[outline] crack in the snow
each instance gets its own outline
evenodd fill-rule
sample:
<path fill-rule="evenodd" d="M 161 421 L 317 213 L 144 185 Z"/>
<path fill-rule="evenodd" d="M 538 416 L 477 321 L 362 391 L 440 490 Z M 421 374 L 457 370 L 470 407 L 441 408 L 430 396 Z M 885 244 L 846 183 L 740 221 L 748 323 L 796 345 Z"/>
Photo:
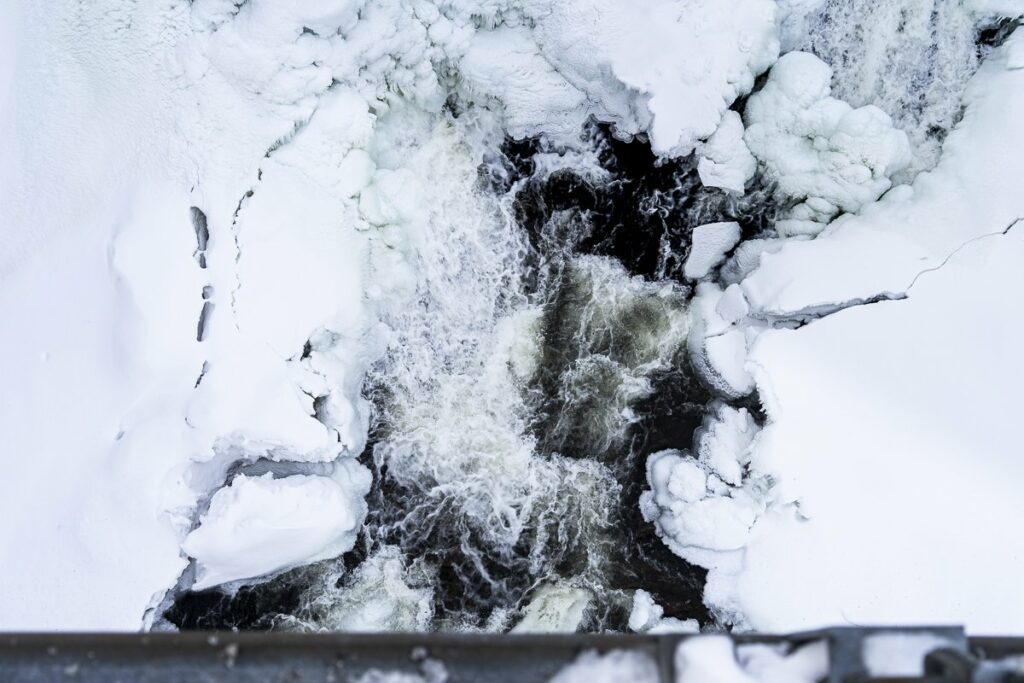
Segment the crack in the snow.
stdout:
<path fill-rule="evenodd" d="M 242 287 L 241 277 L 238 266 L 241 260 L 242 254 L 238 222 L 239 215 L 246 202 L 253 196 L 262 179 L 263 173 L 262 163 L 256 170 L 256 180 L 239 200 L 234 211 L 230 227 L 235 245 L 235 285 L 230 293 L 230 304 L 235 327 L 240 330 L 238 319 L 237 302 L 238 294 Z M 268 147 L 263 156 L 264 159 L 270 159 L 273 154 L 281 148 L 289 143 L 307 127 L 319 109 L 322 98 L 342 82 L 334 79 L 330 85 L 317 95 L 317 100 L 307 117 L 293 121 L 292 130 L 278 138 Z"/>
<path fill-rule="evenodd" d="M 970 238 L 951 251 L 938 265 L 917 272 L 908 285 L 900 292 L 882 292 L 871 297 L 850 299 L 844 302 L 811 306 L 790 313 L 779 315 L 764 313 L 748 316 L 749 320 L 763 322 L 774 328 L 798 329 L 811 322 L 825 318 L 846 309 L 879 303 L 885 301 L 897 301 L 909 298 L 910 291 L 922 276 L 942 269 L 960 252 L 972 243 L 985 239 L 1006 235 L 1017 225 L 1022 222 L 1024 218 L 1017 218 L 1001 230 L 983 234 Z M 725 332 L 714 335 L 719 336 Z"/>
<path fill-rule="evenodd" d="M 926 274 L 937 271 L 945 266 L 961 251 L 969 245 L 977 241 L 993 237 L 1004 236 L 1010 232 L 1014 227 L 1022 221 L 1024 221 L 1024 217 L 1018 217 L 1001 230 L 983 234 L 972 238 L 964 242 L 946 256 L 941 263 L 933 267 L 923 270 L 916 274 L 906 289 L 907 293 L 914 287 L 920 277 Z"/>

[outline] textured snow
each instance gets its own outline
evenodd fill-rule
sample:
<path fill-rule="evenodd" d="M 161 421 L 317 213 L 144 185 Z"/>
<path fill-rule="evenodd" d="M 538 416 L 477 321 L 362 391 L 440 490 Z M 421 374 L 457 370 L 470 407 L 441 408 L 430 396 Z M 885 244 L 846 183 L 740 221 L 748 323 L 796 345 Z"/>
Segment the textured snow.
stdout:
<path fill-rule="evenodd" d="M 1002 17 L 1020 16 L 1024 12 L 1018 0 L 889 0 L 883 4 L 872 0 L 851 0 L 844 2 L 820 0 L 779 0 L 780 37 L 784 51 L 801 50 L 815 54 L 833 67 L 833 96 L 855 106 L 876 105 L 892 117 L 896 127 L 908 134 L 913 158 L 908 167 L 894 176 L 895 183 L 907 182 L 919 172 L 933 168 L 939 159 L 944 135 L 956 124 L 960 113 L 960 95 L 988 49 L 977 44 L 978 26 L 994 27 Z"/>
<path fill-rule="evenodd" d="M 743 548 L 748 543 L 750 531 L 765 506 L 767 482 L 750 463 L 750 455 L 759 430 L 746 410 L 720 404 L 695 438 L 695 454 L 674 450 L 662 451 L 649 456 L 647 463 L 647 480 L 651 490 L 641 494 L 640 505 L 645 519 L 652 522 L 664 542 L 676 553 L 689 561 L 711 567 L 716 567 L 723 554 Z"/>
<path fill-rule="evenodd" d="M 1024 292 L 1019 264 L 1023 254 L 1020 226 L 1009 228 L 1024 211 L 1016 183 L 1024 145 L 1024 85 L 1019 70 L 1007 69 L 1007 58 L 1024 38 L 1018 31 L 1003 48 L 993 52 L 966 89 L 964 118 L 947 139 L 938 166 L 854 215 L 840 220 L 813 241 L 789 241 L 776 252 L 762 254 L 758 266 L 717 309 L 755 334 L 745 366 L 752 369 L 769 421 L 749 453 L 750 467 L 773 481 L 765 512 L 754 523 L 739 561 L 712 569 L 704 599 L 721 615 L 753 629 L 789 631 L 837 623 L 963 623 L 973 631 L 1020 632 L 1024 594 L 1017 579 L 1024 567 L 1024 548 L 1006 524 L 1024 513 L 1015 486 L 1024 472 L 1016 455 L 1012 399 L 1024 379 L 1019 347 L 1024 331 L 1011 311 Z M 800 329 L 765 329 L 765 325 L 813 320 Z"/>
<path fill-rule="evenodd" d="M 699 146 L 698 174 L 703 185 L 709 187 L 718 187 L 737 194 L 743 194 L 745 185 L 755 175 L 757 163 L 743 139 L 744 128 L 740 115 L 733 111 L 726 111 L 720 125 L 704 144 Z"/>
<path fill-rule="evenodd" d="M 576 137 L 588 115 L 614 122 L 623 135 L 646 131 L 656 152 L 670 156 L 686 155 L 718 129 L 731 102 L 751 90 L 756 76 L 768 68 L 778 55 L 774 3 L 767 0 L 726 0 L 716 3 L 658 0 L 629 4 L 608 0 L 577 0 L 573 2 L 535 0 L 524 2 L 507 13 L 515 18 L 513 24 L 474 33 L 458 65 L 468 90 L 477 99 L 495 99 L 501 106 L 509 133 L 518 137 L 541 132 L 562 139 Z"/>
<path fill-rule="evenodd" d="M 906 134 L 894 128 L 888 115 L 873 105 L 855 108 L 830 96 L 832 68 L 810 53 L 792 52 L 782 56 L 772 68 L 765 86 L 749 98 L 744 114 L 746 125 L 744 139 L 751 152 L 764 166 L 767 175 L 778 184 L 778 192 L 789 198 L 802 201 L 787 219 L 775 224 L 780 235 L 817 234 L 838 211 L 853 212 L 877 198 L 891 186 L 890 177 L 910 162 L 910 149 Z"/>
<path fill-rule="evenodd" d="M 1007 60 L 1024 42 L 1024 33 L 1018 31 L 986 60 L 964 93 L 964 118 L 945 140 L 941 159 L 934 170 L 920 175 L 911 186 L 899 186 L 858 215 L 842 217 L 814 242 L 790 242 L 777 253 L 762 255 L 759 268 L 742 283 L 746 297 L 761 315 L 781 317 L 883 295 L 897 295 L 905 291 L 920 272 L 937 267 L 963 243 L 980 236 L 1001 232 L 1024 214 L 1024 205 L 1016 180 L 1024 174 L 1024 156 L 1016 152 L 1020 145 L 1020 123 L 1024 118 L 1024 72 L 1007 68 Z"/>

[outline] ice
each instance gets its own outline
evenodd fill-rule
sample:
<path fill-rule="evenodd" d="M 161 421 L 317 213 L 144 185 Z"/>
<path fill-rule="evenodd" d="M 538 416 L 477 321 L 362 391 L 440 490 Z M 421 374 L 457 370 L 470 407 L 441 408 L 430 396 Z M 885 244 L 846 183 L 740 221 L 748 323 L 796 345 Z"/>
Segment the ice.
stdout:
<path fill-rule="evenodd" d="M 746 144 L 784 196 L 801 202 L 786 220 L 777 223 L 776 228 L 781 235 L 816 234 L 839 211 L 852 212 L 874 200 L 891 187 L 891 176 L 905 167 L 910 161 L 910 149 L 905 133 L 894 128 L 888 115 L 873 105 L 855 108 L 830 96 L 832 71 L 828 65 L 810 53 L 792 52 L 782 56 L 772 68 L 765 86 L 749 98 L 744 112 Z"/>
<path fill-rule="evenodd" d="M 940 161 L 933 171 L 919 175 L 912 186 L 899 186 L 858 215 L 842 218 L 814 242 L 789 242 L 777 253 L 763 255 L 755 272 L 742 283 L 745 295 L 754 308 L 764 317 L 782 317 L 809 310 L 878 296 L 902 296 L 918 273 L 938 266 L 961 245 L 983 235 L 1001 232 L 1024 214 L 1024 207 L 1015 179 L 1024 173 L 1024 158 L 1015 152 L 1020 144 L 1020 121 L 1024 119 L 1024 71 L 1007 69 L 1007 58 L 1024 40 L 1024 33 L 1018 31 L 983 63 L 964 94 L 965 111 L 961 122 L 946 139 Z"/>
<path fill-rule="evenodd" d="M 182 544 L 183 550 L 196 560 L 199 575 L 193 587 L 200 589 L 223 583 L 264 576 L 300 565 L 338 556 L 353 547 L 366 510 L 363 498 L 370 488 L 370 472 L 353 461 L 345 461 L 333 477 L 300 475 L 277 478 L 269 473 L 259 477 L 240 475 L 214 494 L 207 512 L 201 516 L 199 526 L 188 535 Z"/>
<path fill-rule="evenodd" d="M 565 2 L 525 1 L 507 14 L 516 17 L 503 26 L 475 33 L 459 65 L 471 98 L 497 100 L 514 137 L 542 133 L 571 140 L 589 115 L 615 123 L 622 134 L 649 133 L 655 151 L 671 156 L 686 155 L 717 130 L 729 105 L 752 88 L 755 77 L 769 67 L 779 53 L 775 29 L 775 4 L 766 0 L 731 0 L 715 4 L 655 0 L 628 6 L 609 0 L 584 0 Z"/>
<path fill-rule="evenodd" d="M 683 620 L 676 618 L 663 616 L 665 610 L 654 601 L 653 597 L 646 591 L 639 589 L 634 592 L 633 602 L 628 623 L 630 630 L 640 633 L 658 634 L 681 633 L 693 634 L 699 632 L 699 623 L 694 619 Z"/>
<path fill-rule="evenodd" d="M 690 252 L 684 265 L 684 275 L 689 279 L 697 280 L 706 277 L 712 269 L 723 261 L 727 253 L 740 241 L 741 231 L 739 224 L 735 222 L 720 222 L 696 226 L 692 231 Z"/>
<path fill-rule="evenodd" d="M 714 566 L 716 559 L 706 551 L 717 553 L 742 549 L 746 544 L 755 521 L 763 511 L 767 486 L 757 470 L 749 468 L 751 451 L 759 430 L 746 410 L 719 404 L 696 437 L 696 456 L 677 450 L 662 451 L 649 456 L 647 463 L 647 480 L 652 490 L 643 493 L 640 500 L 641 510 L 646 520 L 653 522 L 663 541 L 676 553 L 692 562 Z"/>
<path fill-rule="evenodd" d="M 726 111 L 719 126 L 703 145 L 698 146 L 698 171 L 702 184 L 707 187 L 718 187 L 737 194 L 743 194 L 745 185 L 753 176 L 756 170 L 756 160 L 750 152 L 743 139 L 744 128 L 740 115 L 734 111 Z"/>
<path fill-rule="evenodd" d="M 1022 474 L 1013 446 L 1017 439 L 1008 396 L 1014 395 L 1024 376 L 1017 345 L 1022 330 L 1006 305 L 1022 296 L 1020 225 L 1013 228 L 1024 207 L 1011 179 L 1020 175 L 1024 84 L 1006 60 L 1024 36 L 1018 34 L 989 56 L 967 88 L 963 119 L 947 138 L 937 167 L 836 224 L 812 241 L 794 241 L 760 258 L 760 265 L 740 284 L 748 310 L 738 325 L 810 323 L 798 329 L 768 329 L 760 332 L 747 357 L 769 420 L 750 453 L 751 466 L 774 481 L 767 511 L 753 524 L 740 566 L 710 576 L 705 598 L 742 625 L 762 630 L 791 631 L 835 623 L 963 623 L 973 631 L 1014 632 L 1022 630 L 1021 545 L 1004 523 L 1023 513 L 1013 484 Z"/>
<path fill-rule="evenodd" d="M 781 38 L 784 51 L 801 50 L 813 53 L 833 67 L 833 95 L 855 107 L 871 104 L 879 107 L 893 118 L 895 126 L 908 134 L 914 156 L 907 168 L 894 176 L 895 183 L 908 182 L 919 172 L 933 168 L 939 158 L 944 137 L 960 118 L 960 95 L 989 48 L 978 43 L 979 31 L 996 25 L 1001 17 L 1021 16 L 1021 6 L 1013 0 L 976 1 L 944 0 L 893 0 L 882 5 L 872 0 L 829 1 L 821 0 L 784 0 L 780 2 Z"/>
<path fill-rule="evenodd" d="M 691 307 L 692 325 L 688 340 L 688 347 L 693 368 L 704 383 L 722 397 L 735 399 L 750 394 L 754 387 L 754 379 L 747 366 L 748 345 L 756 335 L 757 329 L 735 324 L 746 321 L 746 313 L 749 309 L 738 286 L 733 285 L 724 292 L 715 283 L 705 282 L 698 285 Z M 720 310 L 729 316 L 724 318 Z"/>

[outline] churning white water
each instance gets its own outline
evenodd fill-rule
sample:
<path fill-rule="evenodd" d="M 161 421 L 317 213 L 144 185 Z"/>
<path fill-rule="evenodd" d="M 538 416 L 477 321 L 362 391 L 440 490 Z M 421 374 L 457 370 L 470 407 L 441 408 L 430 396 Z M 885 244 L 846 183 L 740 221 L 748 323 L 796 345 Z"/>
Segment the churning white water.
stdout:
<path fill-rule="evenodd" d="M 551 245 L 540 255 L 509 211 L 515 191 L 496 197 L 484 183 L 469 138 L 458 125 L 443 121 L 407 147 L 400 164 L 415 176 L 436 178 L 412 229 L 411 268 L 418 275 L 411 298 L 382 318 L 388 328 L 388 351 L 367 380 L 367 392 L 376 407 L 372 461 L 377 477 L 365 550 L 370 558 L 336 588 L 337 571 L 316 586 L 299 620 L 315 627 L 408 629 L 429 627 L 503 629 L 540 587 L 558 585 L 569 601 L 608 600 L 607 565 L 622 485 L 615 473 L 632 456 L 622 439 L 635 418 L 632 405 L 652 392 L 650 377 L 680 364 L 688 325 L 685 289 L 671 282 L 653 283 L 632 275 L 613 258 L 573 254 L 573 243 Z M 375 605 L 380 605 L 381 623 L 369 624 Z"/>

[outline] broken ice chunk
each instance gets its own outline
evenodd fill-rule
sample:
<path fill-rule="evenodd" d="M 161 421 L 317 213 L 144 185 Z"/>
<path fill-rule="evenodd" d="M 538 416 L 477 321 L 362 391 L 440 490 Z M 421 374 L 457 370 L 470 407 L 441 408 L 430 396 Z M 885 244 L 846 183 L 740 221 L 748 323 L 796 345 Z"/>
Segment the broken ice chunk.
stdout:
<path fill-rule="evenodd" d="M 633 602 L 628 624 L 630 630 L 640 633 L 658 634 L 673 633 L 699 633 L 699 623 L 694 619 L 683 620 L 671 617 L 663 617 L 664 609 L 656 603 L 650 593 L 639 588 L 634 594 Z"/>
<path fill-rule="evenodd" d="M 733 193 L 743 194 L 745 185 L 753 176 L 756 170 L 756 161 L 743 140 L 743 125 L 739 114 L 731 110 L 726 111 L 718 128 L 705 144 L 700 147 L 700 157 L 698 163 L 698 174 L 704 186 L 721 188 Z"/>
<path fill-rule="evenodd" d="M 684 275 L 689 279 L 696 280 L 707 276 L 712 269 L 724 260 L 726 254 L 740 241 L 741 231 L 739 224 L 735 222 L 717 222 L 699 226 L 693 229 L 691 238 L 692 242 L 690 253 L 684 265 Z"/>
<path fill-rule="evenodd" d="M 198 576 L 193 589 L 199 590 L 227 582 L 263 576 L 319 560 L 339 556 L 353 547 L 366 510 L 363 498 L 369 489 L 370 473 L 354 461 L 346 461 L 341 467 L 343 476 L 334 477 L 303 475 L 275 478 L 269 473 L 261 477 L 237 476 L 229 486 L 221 489 L 213 496 L 209 510 L 202 517 L 200 525 L 188 535 L 182 545 L 183 550 L 197 561 Z"/>

